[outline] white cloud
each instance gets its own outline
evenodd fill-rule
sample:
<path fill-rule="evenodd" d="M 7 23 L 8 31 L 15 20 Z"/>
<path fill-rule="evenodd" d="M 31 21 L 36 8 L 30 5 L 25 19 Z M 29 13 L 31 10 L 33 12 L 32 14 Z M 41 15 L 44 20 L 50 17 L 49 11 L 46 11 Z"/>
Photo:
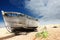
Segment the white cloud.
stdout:
<path fill-rule="evenodd" d="M 35 15 L 38 16 L 43 15 L 43 18 L 40 18 L 40 21 L 44 23 L 42 24 L 47 23 L 51 23 L 49 22 L 53 23 L 59 23 L 60 21 L 60 0 L 32 0 L 28 2 L 27 0 L 28 4 L 26 4 L 26 8 L 30 9 L 31 10 L 36 14 L 37 14 L 39 15 Z M 47 20 L 48 22 L 46 22 Z"/>
<path fill-rule="evenodd" d="M 0 28 L 2 27 L 6 27 L 5 26 L 3 22 L 0 22 Z"/>

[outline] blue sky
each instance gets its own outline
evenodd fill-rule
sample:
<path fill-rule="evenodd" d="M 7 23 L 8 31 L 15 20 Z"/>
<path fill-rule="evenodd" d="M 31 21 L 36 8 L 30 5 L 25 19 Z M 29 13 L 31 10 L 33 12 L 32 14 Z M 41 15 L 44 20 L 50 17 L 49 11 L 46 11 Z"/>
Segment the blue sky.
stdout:
<path fill-rule="evenodd" d="M 0 24 L 4 23 L 3 22 L 1 12 L 1 10 L 8 11 L 14 11 L 26 14 L 35 18 L 39 18 L 40 22 L 40 24 L 60 24 L 60 0 L 0 0 Z"/>

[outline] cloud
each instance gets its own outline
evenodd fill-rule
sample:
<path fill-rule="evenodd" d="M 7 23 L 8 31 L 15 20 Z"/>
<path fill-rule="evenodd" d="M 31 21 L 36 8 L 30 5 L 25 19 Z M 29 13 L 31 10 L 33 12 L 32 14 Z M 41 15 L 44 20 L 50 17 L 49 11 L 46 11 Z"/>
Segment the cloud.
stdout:
<path fill-rule="evenodd" d="M 0 22 L 0 28 L 5 27 L 4 23 L 2 22 Z"/>
<path fill-rule="evenodd" d="M 49 23 L 59 23 L 60 21 L 59 22 L 60 18 L 60 0 L 30 0 L 32 1 L 27 1 L 25 8 L 27 8 L 33 11 L 31 12 L 34 12 L 34 16 L 36 14 L 39 14 L 35 16 L 39 16 L 43 15 L 42 19 L 41 17 L 40 20 L 42 22 L 44 23 L 42 24 Z M 27 5 L 27 3 L 28 3 L 28 4 Z"/>

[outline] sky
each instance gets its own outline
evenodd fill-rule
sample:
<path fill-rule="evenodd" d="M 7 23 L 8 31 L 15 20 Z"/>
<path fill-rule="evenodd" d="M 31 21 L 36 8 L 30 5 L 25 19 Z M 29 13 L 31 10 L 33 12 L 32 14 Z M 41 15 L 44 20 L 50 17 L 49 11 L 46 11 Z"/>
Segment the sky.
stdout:
<path fill-rule="evenodd" d="M 6 11 L 18 12 L 31 16 L 35 18 L 38 18 L 39 19 L 39 23 L 42 25 L 47 24 L 60 24 L 60 0 L 0 0 L 0 24 L 3 25 L 4 21 L 3 23 L 3 18 L 1 12 L 1 10 Z"/>

